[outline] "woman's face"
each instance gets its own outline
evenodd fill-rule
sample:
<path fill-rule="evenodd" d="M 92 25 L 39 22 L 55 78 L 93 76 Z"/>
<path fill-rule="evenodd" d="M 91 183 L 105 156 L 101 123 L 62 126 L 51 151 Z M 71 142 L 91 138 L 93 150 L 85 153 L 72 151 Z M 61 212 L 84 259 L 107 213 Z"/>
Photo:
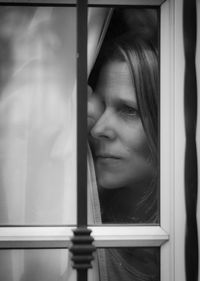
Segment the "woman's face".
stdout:
<path fill-rule="evenodd" d="M 88 115 L 95 120 L 90 132 L 91 138 L 91 143 L 93 148 L 96 173 L 98 184 L 102 187 L 107 188 L 134 187 L 150 180 L 155 172 L 155 168 L 151 159 L 150 152 L 143 126 L 140 118 L 136 96 L 131 76 L 126 62 L 113 61 L 106 64 L 102 69 L 100 73 L 96 89 L 89 100 Z"/>

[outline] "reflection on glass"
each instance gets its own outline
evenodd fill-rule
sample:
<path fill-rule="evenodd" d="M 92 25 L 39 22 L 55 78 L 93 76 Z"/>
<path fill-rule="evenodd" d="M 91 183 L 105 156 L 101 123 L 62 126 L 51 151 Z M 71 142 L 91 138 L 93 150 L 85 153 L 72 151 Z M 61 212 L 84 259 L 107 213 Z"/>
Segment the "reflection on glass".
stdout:
<path fill-rule="evenodd" d="M 95 63 L 91 71 L 88 82 L 88 121 L 89 141 L 91 152 L 88 153 L 88 186 L 90 193 L 89 206 L 91 206 L 90 213 L 91 223 L 150 223 L 155 224 L 159 223 L 158 193 L 159 189 L 159 75 L 158 36 L 158 15 L 156 9 L 116 9 L 111 10 L 112 15 L 103 15 L 105 19 L 102 28 L 99 41 L 103 42 Z M 89 25 L 89 41 L 92 34 L 91 29 Z M 101 37 L 106 33 L 104 41 Z M 109 26 L 104 23 L 110 21 Z M 96 175 L 97 188 L 95 183 Z"/>
<path fill-rule="evenodd" d="M 56 281 L 54 280 L 61 281 L 67 280 L 70 281 L 76 281 L 76 274 L 74 269 L 72 271 L 71 262 L 68 256 L 68 250 L 48 250 L 36 250 L 0 250 L 0 280 L 5 281 Z"/>
<path fill-rule="evenodd" d="M 107 248 L 105 249 L 98 249 L 96 256 L 96 262 L 94 262 L 93 269 L 89 273 L 89 281 L 134 281 L 160 281 L 160 248 Z"/>
<path fill-rule="evenodd" d="M 70 224 L 75 223 L 76 214 L 75 209 L 75 176 L 76 167 L 75 126 L 76 122 L 75 115 L 75 85 L 76 47 L 76 8 L 62 7 L 11 7 L 0 6 L 0 41 L 1 45 L 0 56 L 0 82 L 0 164 L 0 224 Z"/>

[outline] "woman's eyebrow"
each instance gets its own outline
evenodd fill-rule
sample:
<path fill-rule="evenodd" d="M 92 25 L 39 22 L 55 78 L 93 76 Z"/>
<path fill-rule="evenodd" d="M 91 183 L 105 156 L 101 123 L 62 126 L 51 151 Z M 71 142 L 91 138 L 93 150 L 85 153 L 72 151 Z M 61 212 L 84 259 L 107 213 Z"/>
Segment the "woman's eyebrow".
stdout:
<path fill-rule="evenodd" d="M 135 108 L 137 108 L 137 102 L 131 99 L 124 98 L 118 97 L 119 98 L 115 98 L 113 99 L 113 103 L 115 103 L 117 105 L 125 104 L 126 105 L 131 106 Z"/>

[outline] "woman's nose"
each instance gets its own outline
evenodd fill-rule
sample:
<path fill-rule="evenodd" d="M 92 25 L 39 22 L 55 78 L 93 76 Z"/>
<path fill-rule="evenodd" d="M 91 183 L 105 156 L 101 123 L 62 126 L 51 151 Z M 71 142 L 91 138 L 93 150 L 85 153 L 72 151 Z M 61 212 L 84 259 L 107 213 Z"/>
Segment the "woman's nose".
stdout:
<path fill-rule="evenodd" d="M 114 139 L 116 135 L 113 124 L 112 123 L 112 117 L 106 109 L 101 116 L 95 124 L 91 130 L 91 136 L 95 139 L 103 139 L 112 140 Z"/>

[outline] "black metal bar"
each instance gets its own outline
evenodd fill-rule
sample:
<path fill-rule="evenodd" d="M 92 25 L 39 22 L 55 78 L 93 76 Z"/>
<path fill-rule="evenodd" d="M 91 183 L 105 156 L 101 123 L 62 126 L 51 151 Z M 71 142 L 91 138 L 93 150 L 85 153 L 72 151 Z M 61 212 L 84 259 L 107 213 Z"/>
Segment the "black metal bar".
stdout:
<path fill-rule="evenodd" d="M 197 91 L 196 70 L 195 66 L 196 46 L 196 0 L 184 0 L 183 5 L 183 22 L 185 63 L 184 97 L 185 123 L 186 142 L 185 161 L 185 193 L 186 215 L 186 225 L 185 248 L 185 257 L 186 279 L 188 281 L 198 281 L 198 236 L 196 212 L 197 212 L 197 203 L 198 181 L 198 170 L 196 142 L 196 133 L 197 111 Z"/>
<path fill-rule="evenodd" d="M 82 271 L 81 269 L 77 271 L 77 280 L 80 281 L 86 281 L 87 279 L 87 270 L 83 269 Z"/>
<path fill-rule="evenodd" d="M 77 281 L 87 281 L 87 270 L 92 267 L 91 262 L 93 258 L 92 253 L 96 248 L 92 245 L 93 239 L 90 235 L 91 230 L 87 229 L 87 0 L 78 0 L 77 3 L 77 229 L 74 230 L 74 235 L 71 240 L 72 244 L 70 250 L 72 253 L 73 268 L 77 269 Z"/>
<path fill-rule="evenodd" d="M 77 145 L 77 207 L 77 223 L 78 227 L 87 226 L 87 0 L 78 0 L 77 5 Z"/>
<path fill-rule="evenodd" d="M 77 269 L 78 273 L 79 271 L 83 272 L 92 267 L 91 262 L 93 259 L 92 253 L 95 251 L 95 246 L 93 245 L 92 244 L 94 240 L 93 237 L 90 236 L 91 230 L 88 229 L 84 227 L 79 227 L 75 230 L 74 231 L 74 235 L 71 241 L 72 241 L 72 245 L 70 249 L 73 255 L 72 258 L 73 264 L 73 268 Z M 79 278 L 78 281 L 80 281 Z"/>

